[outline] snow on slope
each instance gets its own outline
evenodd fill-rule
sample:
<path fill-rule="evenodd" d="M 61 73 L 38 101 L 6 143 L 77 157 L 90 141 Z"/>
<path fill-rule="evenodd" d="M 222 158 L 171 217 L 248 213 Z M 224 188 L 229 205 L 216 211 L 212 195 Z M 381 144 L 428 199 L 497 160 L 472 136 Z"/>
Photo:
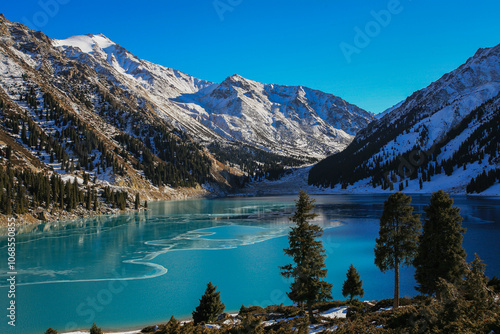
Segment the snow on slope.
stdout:
<path fill-rule="evenodd" d="M 113 42 L 103 35 L 88 35 L 76 36 L 61 40 L 52 40 L 52 45 L 64 53 L 66 57 L 73 59 L 91 66 L 99 74 L 131 94 L 135 97 L 141 106 L 147 106 L 174 126 L 189 133 L 201 142 L 210 142 L 220 138 L 216 133 L 201 124 L 188 115 L 185 111 L 170 100 L 183 94 L 196 92 L 201 89 L 213 85 L 213 83 L 190 76 L 177 70 L 158 65 L 138 58 L 119 45 Z"/>
<path fill-rule="evenodd" d="M 77 58 L 85 54 L 90 54 L 101 60 L 104 60 L 116 70 L 120 73 L 126 75 L 140 83 L 143 87 L 154 91 L 154 85 L 163 86 L 165 82 L 171 89 L 164 89 L 163 93 L 167 93 L 171 97 L 175 97 L 182 93 L 192 93 L 197 91 L 202 88 L 212 85 L 212 83 L 192 77 L 179 71 L 149 62 L 138 58 L 102 34 L 94 35 L 87 35 L 75 36 L 62 40 L 53 39 L 53 46 L 66 50 L 66 54 L 72 58 Z"/>
<path fill-rule="evenodd" d="M 303 87 L 291 87 L 275 85 L 267 85 L 245 79 L 237 75 L 227 78 L 222 84 L 216 84 L 195 78 L 179 71 L 161 66 L 138 58 L 103 35 L 76 36 L 61 40 L 53 40 L 53 46 L 64 52 L 66 56 L 89 64 L 99 73 L 133 93 L 142 96 L 144 103 L 152 102 L 156 112 L 162 115 L 177 127 L 187 131 L 192 135 L 204 142 L 229 140 L 240 141 L 277 153 L 321 158 L 345 148 L 353 138 L 354 134 L 375 118 L 373 115 L 335 96 Z"/>
<path fill-rule="evenodd" d="M 426 88 L 412 95 L 406 101 L 387 111 L 385 121 L 393 123 L 410 112 L 416 107 L 421 107 L 420 120 L 413 124 L 409 125 L 404 133 L 398 136 L 386 145 L 385 150 L 391 153 L 391 157 L 395 157 L 409 150 L 414 146 L 423 128 L 428 132 L 422 149 L 429 149 L 437 142 L 445 138 L 447 133 L 472 111 L 488 100 L 500 93 L 500 45 L 490 49 L 481 49 L 462 66 L 443 77 Z M 455 152 L 464 140 L 449 145 L 444 153 L 448 156 Z M 474 125 L 471 124 L 470 133 Z M 465 134 L 461 139 L 466 139 Z"/>
<path fill-rule="evenodd" d="M 354 134 L 374 119 L 373 115 L 333 95 L 303 87 L 285 86 L 261 83 L 247 79 L 236 74 L 224 80 L 221 84 L 204 89 L 195 94 L 188 94 L 176 99 L 178 104 L 190 112 L 192 116 L 224 137 L 241 141 L 277 152 L 287 154 L 305 155 L 320 158 L 342 150 L 351 142 Z"/>
<path fill-rule="evenodd" d="M 440 188 L 456 193 L 465 193 L 467 185 L 482 172 L 500 167 L 500 162 L 497 156 L 484 156 L 486 151 L 491 151 L 491 142 L 496 140 L 495 130 L 488 130 L 496 121 L 500 104 L 500 45 L 491 48 L 479 50 L 461 66 L 425 88 L 413 94 L 404 101 L 387 110 L 366 128 L 362 130 L 346 150 L 321 162 L 310 171 L 309 180 L 314 184 L 333 187 L 340 190 L 342 183 L 350 192 L 378 192 L 392 183 L 406 192 L 431 192 Z M 455 155 L 465 142 L 468 152 L 462 152 L 459 156 Z M 386 179 L 389 174 L 396 176 L 392 181 Z M 423 189 L 420 189 L 419 179 L 423 179 Z M 484 128 L 483 134 L 473 132 Z M 413 176 L 404 175 L 403 168 Z M 439 165 L 439 172 L 435 174 L 435 167 Z M 446 174 L 440 167 L 447 168 Z"/>

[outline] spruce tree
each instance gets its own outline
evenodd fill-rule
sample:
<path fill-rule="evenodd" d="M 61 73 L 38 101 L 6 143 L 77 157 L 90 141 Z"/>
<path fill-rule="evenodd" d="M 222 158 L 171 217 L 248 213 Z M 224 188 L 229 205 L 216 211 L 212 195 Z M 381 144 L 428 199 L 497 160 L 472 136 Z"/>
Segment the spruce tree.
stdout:
<path fill-rule="evenodd" d="M 314 224 L 307 222 L 318 215 L 310 212 L 314 209 L 314 200 L 311 200 L 306 192 L 301 190 L 299 193 L 299 198 L 296 202 L 296 209 L 294 214 L 290 219 L 297 224 L 292 227 L 289 236 L 289 248 L 284 250 L 285 254 L 292 257 L 294 264 L 289 264 L 279 268 L 282 270 L 281 275 L 287 278 L 294 278 L 290 286 L 291 290 L 287 295 L 293 301 L 302 305 L 306 303 L 308 307 L 310 322 L 314 322 L 312 307 L 313 303 L 326 300 L 331 299 L 331 291 L 332 285 L 322 280 L 327 277 L 327 270 L 325 267 L 325 252 L 322 241 L 317 239 L 322 236 L 323 232 L 322 228 Z"/>
<path fill-rule="evenodd" d="M 223 313 L 225 306 L 221 301 L 220 296 L 220 292 L 216 292 L 217 287 L 212 285 L 212 282 L 208 282 L 204 295 L 200 298 L 200 303 L 192 313 L 193 317 L 194 323 L 197 324 L 204 322 L 206 323 L 215 321 L 219 314 Z"/>
<path fill-rule="evenodd" d="M 138 210 L 140 205 L 140 196 L 138 192 L 135 197 L 135 210 Z"/>
<path fill-rule="evenodd" d="M 7 191 L 5 197 L 4 203 L 5 207 L 5 211 L 4 209 L 6 215 L 11 215 L 12 213 L 12 199 L 11 188 L 9 187 L 8 186 Z"/>
<path fill-rule="evenodd" d="M 90 334 L 103 334 L 102 330 L 100 329 L 102 328 L 97 327 L 95 323 L 93 323 L 92 327 L 90 329 Z"/>
<path fill-rule="evenodd" d="M 489 306 L 493 301 L 493 295 L 492 291 L 488 287 L 488 279 L 485 275 L 485 265 L 477 254 L 475 254 L 475 258 L 470 265 L 470 269 L 466 271 L 465 275 L 466 279 L 464 283 L 465 297 L 468 299 L 476 302 L 476 304 L 484 306 Z"/>
<path fill-rule="evenodd" d="M 441 278 L 453 284 L 457 284 L 465 272 L 466 266 L 465 260 L 466 256 L 465 250 L 462 246 L 463 234 L 465 230 L 461 225 L 462 219 L 459 208 L 453 206 L 454 200 L 441 190 L 432 194 L 429 205 L 424 208 L 426 216 L 422 234 L 419 239 L 419 243 L 418 254 L 414 262 L 416 267 L 415 278 L 419 285 L 415 288 L 422 293 L 431 295 L 437 293 L 439 300 L 440 296 L 437 287 L 438 278 Z"/>
<path fill-rule="evenodd" d="M 86 201 L 86 208 L 87 210 L 91 210 L 91 194 L 90 189 L 87 190 Z"/>
<path fill-rule="evenodd" d="M 181 333 L 181 329 L 180 322 L 172 315 L 169 321 L 165 326 L 165 327 L 158 332 L 158 334 L 179 334 Z"/>
<path fill-rule="evenodd" d="M 375 263 L 379 269 L 383 272 L 394 269 L 395 275 L 394 304 L 394 308 L 399 308 L 399 269 L 400 265 L 412 265 L 418 248 L 418 238 L 421 226 L 419 215 L 413 214 L 413 208 L 411 205 L 411 198 L 400 192 L 392 194 L 385 202 L 383 213 L 380 219 L 380 223 L 379 238 L 376 239 L 375 256 Z"/>
<path fill-rule="evenodd" d="M 362 287 L 362 281 L 359 274 L 354 266 L 351 264 L 348 271 L 346 275 L 346 279 L 343 285 L 342 290 L 342 295 L 345 297 L 350 296 L 350 300 L 352 301 L 354 296 L 358 296 L 363 297 L 364 295 L 364 290 Z"/>

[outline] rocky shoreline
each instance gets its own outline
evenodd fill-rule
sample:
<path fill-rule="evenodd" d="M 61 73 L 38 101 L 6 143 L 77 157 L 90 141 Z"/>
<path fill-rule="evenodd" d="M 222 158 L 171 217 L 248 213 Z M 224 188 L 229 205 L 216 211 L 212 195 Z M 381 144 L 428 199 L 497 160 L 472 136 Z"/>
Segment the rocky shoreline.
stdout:
<path fill-rule="evenodd" d="M 87 210 L 83 205 L 79 205 L 76 209 L 70 212 L 54 207 L 46 209 L 40 207 L 36 209 L 30 209 L 28 213 L 20 215 L 16 214 L 10 215 L 6 215 L 0 214 L 0 235 L 7 235 L 7 228 L 10 223 L 14 222 L 16 227 L 16 233 L 18 234 L 31 232 L 37 228 L 40 224 L 49 223 L 59 224 L 65 222 L 69 222 L 78 219 L 102 216 L 116 215 L 133 212 L 139 212 L 147 210 L 144 206 L 144 201 L 142 201 L 141 206 L 138 210 L 135 210 L 132 200 L 129 200 L 129 206 L 124 210 L 114 208 L 109 204 L 101 202 L 98 211 L 92 210 Z M 145 192 L 141 192 L 141 196 L 149 203 L 156 201 L 171 200 L 185 200 L 216 196 L 200 186 L 195 188 L 190 188 L 170 189 L 163 191 Z"/>

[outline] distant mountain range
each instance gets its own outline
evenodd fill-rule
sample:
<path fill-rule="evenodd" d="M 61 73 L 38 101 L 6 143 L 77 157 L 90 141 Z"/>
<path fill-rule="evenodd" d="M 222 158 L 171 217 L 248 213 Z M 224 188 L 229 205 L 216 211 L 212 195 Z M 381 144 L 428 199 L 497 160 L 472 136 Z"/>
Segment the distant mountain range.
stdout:
<path fill-rule="evenodd" d="M 375 119 L 373 115 L 333 95 L 307 88 L 263 84 L 234 75 L 219 84 L 199 79 L 176 70 L 142 60 L 101 34 L 76 36 L 61 40 L 52 39 L 19 23 L 12 23 L 0 14 L 0 170 L 8 185 L 6 194 L 0 191 L 0 213 L 29 213 L 36 216 L 41 204 L 49 212 L 99 207 L 100 202 L 114 207 L 133 206 L 136 194 L 142 194 L 143 198 L 179 198 L 225 192 L 253 180 L 276 179 L 283 175 L 287 168 L 313 162 L 344 149 L 353 139 L 355 134 Z M 36 193 L 37 187 L 51 176 L 58 176 L 51 187 L 59 187 L 61 181 L 73 183 L 60 197 L 60 191 L 46 192 L 42 200 Z M 37 174 L 36 179 L 27 175 L 24 171 Z"/>
<path fill-rule="evenodd" d="M 190 111 L 190 115 L 225 138 L 250 144 L 280 154 L 321 158 L 333 153 L 342 151 L 352 140 L 356 133 L 374 119 L 373 115 L 333 95 L 314 90 L 301 86 L 294 87 L 260 83 L 247 79 L 235 74 L 222 82 L 201 90 L 194 94 L 181 96 L 176 100 L 181 107 Z"/>
<path fill-rule="evenodd" d="M 363 110 L 333 95 L 299 86 L 295 87 L 262 84 L 234 74 L 219 84 L 198 79 L 184 73 L 139 59 L 123 48 L 102 35 L 75 36 L 64 40 L 53 40 L 52 45 L 66 57 L 90 66 L 107 79 L 126 91 L 142 103 L 149 104 L 155 113 L 202 143 L 209 143 L 215 141 L 229 141 L 247 144 L 271 152 L 287 156 L 322 158 L 342 150 L 350 143 L 356 133 L 374 119 L 374 115 Z"/>
<path fill-rule="evenodd" d="M 52 39 L 21 24 L 10 22 L 0 14 L 0 164 L 47 175 L 58 175 L 65 180 L 77 179 L 111 204 L 117 198 L 104 188 L 127 192 L 130 207 L 137 192 L 148 198 L 172 198 L 224 192 L 252 181 L 275 180 L 287 173 L 287 169 L 322 160 L 309 172 L 309 183 L 323 188 L 346 189 L 353 192 L 374 192 L 384 191 L 429 192 L 441 188 L 460 193 L 494 193 L 500 176 L 498 152 L 500 72 L 500 46 L 480 50 L 462 66 L 376 117 L 336 96 L 301 86 L 287 86 L 259 83 L 234 74 L 219 84 L 202 80 L 176 70 L 142 60 L 101 34 L 76 36 L 61 40 Z M 34 188 L 25 183 L 28 197 Z M 14 177 L 10 184 L 17 185 Z"/>
<path fill-rule="evenodd" d="M 309 183 L 317 186 L 358 191 L 400 190 L 408 192 L 427 192 L 442 189 L 458 193 L 500 193 L 498 188 L 500 160 L 500 45 L 492 48 L 481 49 L 463 65 L 449 73 L 427 87 L 414 93 L 404 101 L 385 112 L 375 121 L 359 132 L 355 139 L 344 151 L 326 158 L 311 169 L 309 176 Z"/>

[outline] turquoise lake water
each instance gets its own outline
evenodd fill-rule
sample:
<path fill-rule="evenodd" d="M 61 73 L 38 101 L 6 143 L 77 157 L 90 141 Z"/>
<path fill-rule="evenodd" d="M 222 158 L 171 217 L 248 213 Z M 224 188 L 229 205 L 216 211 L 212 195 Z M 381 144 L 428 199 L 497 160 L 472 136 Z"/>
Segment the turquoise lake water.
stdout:
<path fill-rule="evenodd" d="M 16 294 L 17 316 L 15 328 L 7 325 L 7 260 L 6 237 L 0 237 L 0 309 L 4 310 L 1 318 L 0 333 L 17 333 L 28 334 L 43 333 L 49 326 L 62 331 L 91 328 L 93 321 L 105 330 L 139 329 L 145 326 L 167 321 L 172 314 L 179 318 L 189 317 L 210 280 L 217 286 L 227 311 L 237 311 L 241 306 L 291 303 L 286 296 L 289 283 L 280 276 L 278 267 L 291 261 L 283 253 L 282 249 L 287 247 L 287 235 L 290 225 L 288 218 L 294 207 L 294 196 L 278 197 L 213 199 L 150 203 L 149 212 L 79 220 L 59 225 L 52 224 L 40 225 L 36 231 L 17 236 L 17 288 Z M 353 263 L 361 274 L 365 291 L 364 301 L 389 298 L 393 295 L 393 272 L 383 274 L 375 267 L 373 251 L 385 195 L 331 195 L 316 196 L 318 217 L 316 222 L 325 229 L 323 240 L 327 255 L 328 281 L 333 283 L 333 298 L 342 300 L 341 289 L 349 265 Z M 500 276 L 500 199 L 460 197 L 454 198 L 461 209 L 467 231 L 464 242 L 469 261 L 476 251 L 487 265 L 487 274 Z M 401 272 L 401 296 L 416 295 L 412 269 L 404 268 Z M 429 196 L 413 196 L 413 204 L 420 213 L 428 202 Z"/>

